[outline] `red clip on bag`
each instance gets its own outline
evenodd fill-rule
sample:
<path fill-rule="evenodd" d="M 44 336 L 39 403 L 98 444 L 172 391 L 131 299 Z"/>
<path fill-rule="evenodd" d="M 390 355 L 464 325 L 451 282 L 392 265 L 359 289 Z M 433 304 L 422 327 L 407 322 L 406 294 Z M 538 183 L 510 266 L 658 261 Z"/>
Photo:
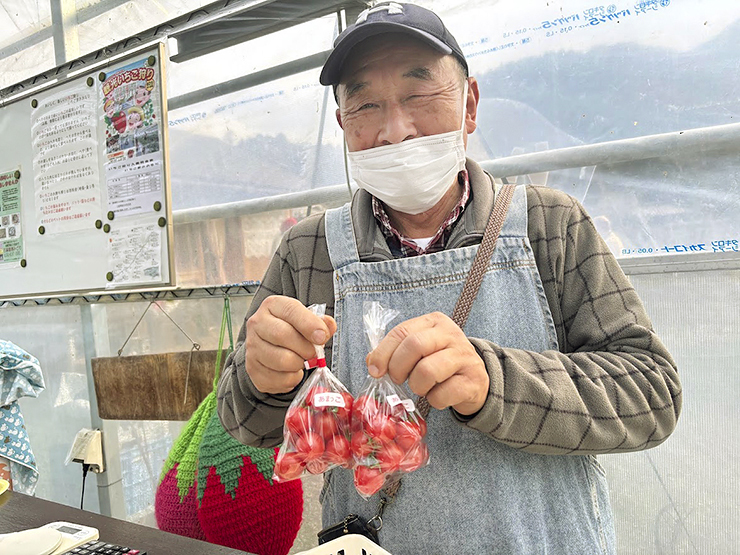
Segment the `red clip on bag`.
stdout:
<path fill-rule="evenodd" d="M 283 442 L 277 456 L 273 477 L 279 481 L 294 480 L 305 473 L 319 474 L 336 467 L 351 468 L 353 463 L 350 448 L 350 415 L 353 399 L 347 388 L 327 369 L 323 346 L 316 345 L 316 358 L 306 361 L 306 369 L 314 368 L 313 372 L 300 389 L 287 411 L 284 425 Z M 315 314 L 322 316 L 325 312 L 325 304 L 309 306 Z"/>
<path fill-rule="evenodd" d="M 354 472 L 354 482 L 358 493 L 366 499 L 403 474 L 411 472 L 428 464 L 429 460 L 428 450 L 425 438 L 427 429 L 425 420 L 418 412 L 412 399 L 408 396 L 403 387 L 395 384 L 386 373 L 380 379 L 368 375 L 353 405 L 351 447 L 355 463 Z M 363 306 L 363 320 L 370 345 L 373 350 L 385 334 L 386 327 L 400 312 L 390 309 L 384 309 L 378 302 L 365 302 Z"/>

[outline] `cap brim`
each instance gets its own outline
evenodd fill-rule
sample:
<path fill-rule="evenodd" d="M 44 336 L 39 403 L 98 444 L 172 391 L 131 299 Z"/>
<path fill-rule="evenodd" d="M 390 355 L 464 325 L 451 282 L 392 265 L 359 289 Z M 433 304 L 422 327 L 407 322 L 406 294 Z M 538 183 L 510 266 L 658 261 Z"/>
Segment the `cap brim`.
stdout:
<path fill-rule="evenodd" d="M 390 32 L 396 32 L 406 34 L 421 40 L 444 54 L 453 54 L 452 49 L 446 44 L 427 32 L 401 24 L 388 22 L 379 22 L 375 23 L 366 23 L 350 32 L 332 51 L 322 69 L 319 82 L 323 85 L 335 85 L 339 83 L 343 65 L 351 50 L 360 42 L 372 36 Z"/>

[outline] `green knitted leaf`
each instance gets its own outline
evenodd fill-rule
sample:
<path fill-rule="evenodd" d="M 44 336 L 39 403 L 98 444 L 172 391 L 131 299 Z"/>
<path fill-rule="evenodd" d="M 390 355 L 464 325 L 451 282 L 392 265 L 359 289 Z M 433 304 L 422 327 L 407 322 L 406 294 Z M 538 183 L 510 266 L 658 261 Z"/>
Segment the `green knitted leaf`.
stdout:
<path fill-rule="evenodd" d="M 226 492 L 235 498 L 235 491 L 238 486 L 242 471 L 244 456 L 249 457 L 245 464 L 253 463 L 268 483 L 272 484 L 272 477 L 274 469 L 274 448 L 263 449 L 247 446 L 233 438 L 225 431 L 216 413 L 210 419 L 205 431 L 200 445 L 199 460 L 199 473 L 203 476 L 208 476 L 210 467 L 214 467 Z M 205 480 L 198 480 L 198 501 L 202 500 L 206 485 Z"/>
<path fill-rule="evenodd" d="M 215 411 L 217 401 L 215 392 L 211 392 L 201 403 L 191 417 L 174 444 L 164 464 L 160 477 L 160 481 L 178 463 L 177 476 L 178 487 L 181 503 L 195 482 L 198 465 L 198 448 L 205 429 L 210 417 Z"/>
<path fill-rule="evenodd" d="M 271 485 L 272 483 L 272 476 L 274 472 L 275 453 L 273 449 L 262 449 L 247 447 L 247 454 L 260 472 Z"/>

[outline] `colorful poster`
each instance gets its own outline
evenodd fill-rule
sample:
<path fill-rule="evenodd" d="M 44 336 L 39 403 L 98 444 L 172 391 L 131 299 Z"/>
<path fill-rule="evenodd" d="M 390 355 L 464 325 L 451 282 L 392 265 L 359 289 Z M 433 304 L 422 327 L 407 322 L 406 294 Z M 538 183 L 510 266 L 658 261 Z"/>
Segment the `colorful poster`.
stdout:
<path fill-rule="evenodd" d="M 160 151 L 160 117 L 159 94 L 156 70 L 146 64 L 148 60 L 144 59 L 115 70 L 108 75 L 102 85 L 100 101 L 105 128 L 106 152 L 107 162 L 119 162 L 151 154 Z"/>
<path fill-rule="evenodd" d="M 100 104 L 106 139 L 105 153 L 106 159 L 105 170 L 108 204 L 107 209 L 119 216 L 127 216 L 154 212 L 156 202 L 164 204 L 163 164 L 160 123 L 161 119 L 157 73 L 144 59 L 118 69 L 108 75 L 101 88 Z"/>
<path fill-rule="evenodd" d="M 99 165 L 96 108 L 96 96 L 94 90 L 83 83 L 56 93 L 41 101 L 31 114 L 32 144 L 37 228 L 43 227 L 45 235 L 50 235 L 92 228 L 96 219 L 101 219 L 102 209 L 99 182 Z"/>
<path fill-rule="evenodd" d="M 111 231 L 109 239 L 108 267 L 113 277 L 107 288 L 123 285 L 144 283 L 156 281 L 161 279 L 161 246 L 163 229 L 155 223 L 147 224 L 119 227 Z"/>
<path fill-rule="evenodd" d="M 20 182 L 15 176 L 15 170 L 0 174 L 0 267 L 10 265 L 16 266 L 23 257 L 23 248 L 21 218 Z"/>

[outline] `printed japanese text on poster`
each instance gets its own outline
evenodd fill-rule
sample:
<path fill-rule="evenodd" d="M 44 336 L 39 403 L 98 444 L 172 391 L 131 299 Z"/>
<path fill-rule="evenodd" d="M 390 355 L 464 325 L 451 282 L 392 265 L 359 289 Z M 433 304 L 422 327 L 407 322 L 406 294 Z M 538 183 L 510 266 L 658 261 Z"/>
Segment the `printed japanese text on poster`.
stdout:
<path fill-rule="evenodd" d="M 0 173 L 0 267 L 17 266 L 23 256 L 23 245 L 21 221 L 20 194 L 20 182 L 15 176 L 15 171 Z"/>
<path fill-rule="evenodd" d="M 91 228 L 102 212 L 99 178 L 98 143 L 96 131 L 96 96 L 93 90 L 83 84 L 60 92 L 41 101 L 32 112 L 31 119 L 35 201 L 36 227 L 43 226 L 45 234 L 50 235 Z"/>
<path fill-rule="evenodd" d="M 120 68 L 108 75 L 102 85 L 100 102 L 105 131 L 106 181 L 108 196 L 108 209 L 119 215 L 128 216 L 152 211 L 154 202 L 163 200 L 162 165 L 159 90 L 156 71 L 144 59 Z"/>
<path fill-rule="evenodd" d="M 160 154 L 156 153 L 152 155 L 136 157 L 128 161 L 106 164 L 106 183 L 108 195 L 108 208 L 119 215 L 130 215 L 151 212 L 155 202 L 162 201 L 162 160 Z"/>

